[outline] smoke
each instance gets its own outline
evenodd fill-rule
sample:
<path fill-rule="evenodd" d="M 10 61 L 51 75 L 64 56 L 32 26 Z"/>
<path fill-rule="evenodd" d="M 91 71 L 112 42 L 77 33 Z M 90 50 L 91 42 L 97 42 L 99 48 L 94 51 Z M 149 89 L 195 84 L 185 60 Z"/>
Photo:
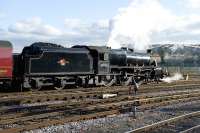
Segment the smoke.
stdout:
<path fill-rule="evenodd" d="M 199 41 L 200 29 L 200 16 L 198 10 L 191 5 L 188 12 L 188 7 L 191 2 L 190 0 L 185 0 L 174 3 L 177 10 L 172 7 L 167 6 L 164 1 L 158 0 L 133 0 L 128 7 L 119 9 L 119 13 L 115 16 L 113 18 L 110 22 L 110 35 L 108 41 L 108 46 L 115 48 L 119 48 L 123 46 L 131 47 L 136 50 L 140 50 L 144 51 L 149 48 L 152 43 L 165 43 L 169 42 L 179 44 L 189 43 L 192 44 Z M 179 8 L 183 13 L 178 13 Z"/>
<path fill-rule="evenodd" d="M 163 80 L 161 81 L 169 83 L 183 79 L 183 75 L 179 73 L 175 73 L 173 76 L 164 78 L 160 80 Z"/>
<path fill-rule="evenodd" d="M 126 46 L 126 44 L 132 44 L 131 47 L 137 50 L 145 50 L 149 47 L 151 40 L 151 35 L 155 32 L 160 32 L 170 27 L 173 23 L 175 16 L 168 10 L 163 7 L 158 0 L 135 0 L 126 8 L 120 9 L 120 12 L 111 20 L 110 27 L 111 33 L 110 31 L 110 36 L 108 42 L 108 46 L 112 47 L 113 48 L 119 48 L 122 46 Z"/>

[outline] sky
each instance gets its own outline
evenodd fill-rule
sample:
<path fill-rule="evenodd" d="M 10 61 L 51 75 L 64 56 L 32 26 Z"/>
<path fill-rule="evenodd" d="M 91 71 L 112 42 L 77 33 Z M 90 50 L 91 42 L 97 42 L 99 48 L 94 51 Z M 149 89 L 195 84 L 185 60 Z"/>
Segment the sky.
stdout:
<path fill-rule="evenodd" d="M 118 0 L 120 1 L 112 0 L 99 0 L 97 1 L 91 0 L 31 0 L 0 0 L 0 40 L 6 39 L 10 41 L 14 44 L 14 48 L 17 52 L 21 50 L 25 45 L 29 45 L 36 41 L 42 41 L 60 43 L 64 45 L 82 44 L 93 43 L 97 43 L 101 44 L 106 43 L 108 36 L 109 29 L 108 28 L 109 23 L 109 19 L 116 14 L 118 9 L 122 6 L 128 6 L 130 0 Z M 64 34 L 60 32 L 64 32 Z"/>
<path fill-rule="evenodd" d="M 47 42 L 57 43 L 68 47 L 74 45 L 106 45 L 108 42 L 113 30 L 117 29 L 111 24 L 115 23 L 115 17 L 121 15 L 124 9 L 130 8 L 135 8 L 132 3 L 139 0 L 0 0 L 0 40 L 9 40 L 14 46 L 14 52 L 20 52 L 24 46 L 30 45 L 31 43 L 40 41 Z M 161 5 L 163 10 L 169 11 L 171 16 L 168 19 L 174 19 L 173 23 L 179 18 L 184 18 L 180 22 L 181 26 L 172 27 L 166 24 L 168 28 L 154 32 L 150 35 L 156 35 L 150 38 L 152 44 L 165 41 L 179 41 L 183 39 L 186 41 L 190 40 L 198 42 L 200 37 L 200 0 L 152 0 L 158 2 L 154 5 Z M 149 0 L 140 0 L 137 4 L 143 5 L 144 2 Z M 173 35 L 166 36 L 166 34 L 174 32 Z M 134 21 L 130 24 L 134 26 Z M 120 35 L 120 30 L 116 33 Z M 138 12 L 139 17 L 141 12 Z M 175 24 L 179 26 L 179 23 Z M 190 38 L 187 38 L 188 34 Z M 129 26 L 125 23 L 123 24 Z M 165 36 L 163 40 L 163 35 Z M 196 30 L 189 30 L 194 29 Z"/>

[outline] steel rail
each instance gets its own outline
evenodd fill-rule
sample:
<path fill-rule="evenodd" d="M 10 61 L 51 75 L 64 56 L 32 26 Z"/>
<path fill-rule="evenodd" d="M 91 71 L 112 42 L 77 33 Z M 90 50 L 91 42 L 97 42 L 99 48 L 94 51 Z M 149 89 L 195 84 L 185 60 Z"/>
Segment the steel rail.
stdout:
<path fill-rule="evenodd" d="M 172 118 L 162 121 L 149 125 L 139 128 L 135 129 L 131 131 L 125 132 L 128 133 L 137 133 L 148 132 L 153 130 L 157 128 L 159 128 L 165 125 L 167 125 L 171 123 L 178 122 L 176 121 L 182 120 L 188 118 L 199 116 L 200 116 L 200 111 L 195 111 L 197 112 L 194 112 L 186 114 Z"/>
<path fill-rule="evenodd" d="M 182 133 L 193 133 L 193 132 L 198 130 L 199 132 L 200 126 L 200 125 L 196 125 L 196 126 L 190 128 L 186 130 L 179 132 Z"/>

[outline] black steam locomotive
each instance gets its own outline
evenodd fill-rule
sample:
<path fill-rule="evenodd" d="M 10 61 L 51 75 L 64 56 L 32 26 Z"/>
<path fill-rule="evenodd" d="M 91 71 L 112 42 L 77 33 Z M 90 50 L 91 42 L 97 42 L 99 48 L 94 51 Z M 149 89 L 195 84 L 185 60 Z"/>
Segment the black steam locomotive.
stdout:
<path fill-rule="evenodd" d="M 13 57 L 14 64 L 12 82 L 13 86 L 17 86 L 22 88 L 26 88 L 39 89 L 44 86 L 52 86 L 57 89 L 62 89 L 68 85 L 82 86 L 86 87 L 90 85 L 102 85 L 106 86 L 117 85 L 127 85 L 132 84 L 133 80 L 137 82 L 143 81 L 154 80 L 158 80 L 163 77 L 162 69 L 158 67 L 156 61 L 151 58 L 149 54 L 136 53 L 131 49 L 126 48 L 118 49 L 112 49 L 108 47 L 102 46 L 74 46 L 71 48 L 66 48 L 59 45 L 49 43 L 45 43 L 39 42 L 24 48 L 21 54 L 15 54 Z"/>

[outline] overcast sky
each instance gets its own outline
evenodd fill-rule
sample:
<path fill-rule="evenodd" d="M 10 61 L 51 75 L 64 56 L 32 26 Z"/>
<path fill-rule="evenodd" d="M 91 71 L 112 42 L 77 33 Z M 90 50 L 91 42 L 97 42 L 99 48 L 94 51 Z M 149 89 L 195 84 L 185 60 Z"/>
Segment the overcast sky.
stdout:
<path fill-rule="evenodd" d="M 11 41 L 14 45 L 15 52 L 19 52 L 25 45 L 29 45 L 36 41 L 41 41 L 58 43 L 67 46 L 78 44 L 105 45 L 108 40 L 110 33 L 110 21 L 120 12 L 122 8 L 128 7 L 134 0 L 0 0 L 0 40 L 7 40 Z M 187 21 L 183 28 L 187 29 L 180 33 L 180 30 L 176 32 L 179 33 L 178 40 L 184 39 L 188 36 L 190 40 L 199 41 L 200 39 L 200 0 L 156 0 L 166 9 L 171 11 L 174 15 L 187 18 Z M 177 35 L 174 30 L 172 35 L 164 39 L 167 41 L 176 41 Z M 153 37 L 153 42 L 162 42 L 162 37 Z M 171 33 L 171 29 L 167 29 L 161 33 L 167 35 L 165 34 Z M 196 30 L 191 31 L 190 28 L 194 29 Z"/>

